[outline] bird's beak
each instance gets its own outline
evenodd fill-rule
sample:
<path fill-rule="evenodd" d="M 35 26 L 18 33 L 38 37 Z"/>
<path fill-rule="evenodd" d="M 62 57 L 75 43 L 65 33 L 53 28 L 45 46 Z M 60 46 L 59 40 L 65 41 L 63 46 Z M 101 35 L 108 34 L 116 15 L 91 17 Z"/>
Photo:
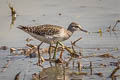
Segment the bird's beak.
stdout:
<path fill-rule="evenodd" d="M 82 28 L 80 25 L 78 25 L 81 32 L 82 31 L 88 33 L 88 31 L 83 29 Z"/>

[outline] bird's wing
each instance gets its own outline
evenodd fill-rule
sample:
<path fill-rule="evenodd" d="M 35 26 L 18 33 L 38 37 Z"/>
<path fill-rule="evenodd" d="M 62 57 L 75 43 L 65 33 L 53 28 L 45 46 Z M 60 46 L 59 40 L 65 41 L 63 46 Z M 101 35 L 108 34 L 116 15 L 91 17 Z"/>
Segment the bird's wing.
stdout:
<path fill-rule="evenodd" d="M 60 37 L 58 36 L 60 33 L 60 29 L 64 29 L 60 26 L 47 24 L 43 25 L 35 26 L 19 26 L 18 28 L 28 33 L 32 33 L 38 35 L 51 39 L 53 39 L 55 37 Z"/>
<path fill-rule="evenodd" d="M 58 34 L 59 34 L 60 30 L 61 29 L 63 28 L 59 26 L 46 24 L 47 25 L 42 25 L 35 27 L 36 29 L 32 32 L 35 33 L 41 36 L 54 36 Z"/>

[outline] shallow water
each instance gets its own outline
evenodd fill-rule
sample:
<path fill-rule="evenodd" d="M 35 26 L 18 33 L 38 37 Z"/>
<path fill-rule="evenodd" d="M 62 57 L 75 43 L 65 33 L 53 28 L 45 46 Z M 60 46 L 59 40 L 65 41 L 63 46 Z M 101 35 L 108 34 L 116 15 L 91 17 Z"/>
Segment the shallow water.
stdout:
<path fill-rule="evenodd" d="M 116 20 L 120 19 L 120 11 L 119 6 L 120 0 L 58 0 L 12 0 L 12 2 L 10 2 L 10 0 L 0 0 L 0 46 L 4 45 L 9 47 L 24 47 L 26 43 L 25 39 L 28 38 L 32 38 L 31 36 L 20 30 L 16 28 L 17 26 L 22 25 L 34 25 L 49 24 L 53 24 L 63 26 L 66 28 L 73 21 L 79 23 L 82 27 L 90 32 L 97 32 L 101 27 L 102 31 L 104 31 L 111 25 L 115 25 Z M 115 33 L 111 31 L 111 35 L 109 32 L 104 32 L 101 38 L 98 33 L 92 33 L 88 34 L 81 32 L 76 32 L 69 40 L 65 41 L 64 42 L 65 45 L 70 45 L 70 41 L 74 41 L 75 40 L 81 36 L 83 38 L 81 41 L 77 42 L 77 45 L 82 48 L 84 48 L 83 51 L 84 55 L 88 55 L 93 53 L 97 53 L 97 54 L 106 52 L 107 51 L 116 56 L 119 56 L 119 50 L 114 52 L 114 48 L 120 48 L 120 31 L 115 31 Z M 9 1 L 12 5 L 16 10 L 18 16 L 16 18 L 14 26 L 10 29 L 11 19 L 11 14 L 8 5 Z M 16 68 L 14 73 L 4 78 L 4 75 L 8 75 L 6 71 L 3 75 L 3 73 L 1 73 L 0 80 L 6 80 L 10 79 L 7 77 L 14 78 L 10 76 L 12 76 L 16 74 L 16 72 L 21 71 L 18 69 L 24 70 L 24 67 L 26 67 L 22 61 L 18 62 L 23 65 L 21 68 L 17 67 Z M 5 61 L 6 60 L 6 55 L 9 54 L 9 50 L 5 51 L 0 51 L 0 55 L 5 57 Z M 103 59 L 95 57 L 95 59 L 91 58 L 86 60 L 96 61 L 95 62 L 97 63 Z M 4 61 L 3 57 L 0 57 L 0 63 L 2 66 Z M 107 71 L 106 69 L 105 71 L 105 75 L 109 73 L 111 68 L 110 66 Z M 30 43 L 38 45 L 36 44 L 40 43 L 40 42 L 36 40 Z M 98 51 L 94 49 L 87 49 L 89 48 L 103 48 L 99 51 Z M 114 60 L 115 59 L 105 59 L 106 63 Z M 119 23 L 115 29 L 120 30 L 120 24 Z M 86 80 L 92 77 L 87 76 L 89 77 L 84 77 L 82 78 Z M 11 70 L 14 66 L 16 66 L 20 64 L 15 64 L 10 68 Z M 32 74 L 32 71 L 36 72 L 36 67 L 34 67 L 35 68 L 31 71 Z M 99 79 L 93 76 L 92 75 L 93 78 L 98 80 Z M 44 43 L 44 47 L 48 47 Z M 25 58 L 26 62 L 30 60 L 26 59 Z M 36 59 L 31 60 L 36 62 Z M 63 15 L 59 16 L 59 14 L 60 13 Z M 31 64 L 26 65 L 30 66 Z M 22 58 L 24 59 L 23 55 Z M 116 62 L 118 59 L 115 60 Z M 30 68 L 34 68 L 32 67 L 30 67 Z M 112 52 L 110 51 L 113 50 Z M 29 71 L 24 71 L 27 72 Z"/>

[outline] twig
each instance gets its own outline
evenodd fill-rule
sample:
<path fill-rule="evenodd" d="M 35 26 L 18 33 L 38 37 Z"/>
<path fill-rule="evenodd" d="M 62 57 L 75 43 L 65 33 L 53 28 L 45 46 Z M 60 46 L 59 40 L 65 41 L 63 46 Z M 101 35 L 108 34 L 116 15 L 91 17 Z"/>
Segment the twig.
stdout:
<path fill-rule="evenodd" d="M 65 80 L 65 72 L 66 74 L 65 70 L 65 67 L 62 63 L 63 71 L 63 80 Z"/>
<path fill-rule="evenodd" d="M 14 8 L 13 9 L 13 5 L 12 7 L 10 3 L 8 5 L 11 11 L 11 15 L 12 19 L 10 26 L 11 29 L 12 27 L 13 26 L 16 19 L 16 12 Z"/>
<path fill-rule="evenodd" d="M 16 12 L 14 8 L 13 9 L 13 5 L 12 7 L 10 3 L 8 5 L 11 11 L 11 16 L 16 16 Z"/>
<path fill-rule="evenodd" d="M 6 63 L 1 72 L 5 72 L 5 71 L 8 67 L 10 63 L 10 60 L 7 60 L 7 65 Z"/>
<path fill-rule="evenodd" d="M 60 53 L 60 58 L 62 59 L 63 54 L 64 50 L 63 47 Z"/>
<path fill-rule="evenodd" d="M 40 66 L 41 62 L 41 55 L 39 49 L 43 42 L 41 42 L 38 46 L 38 66 Z"/>
<path fill-rule="evenodd" d="M 115 28 L 120 21 L 120 20 L 117 20 L 112 29 L 112 31 L 115 31 Z"/>
<path fill-rule="evenodd" d="M 73 42 L 71 42 L 73 46 L 74 45 L 75 47 L 75 43 L 82 39 L 82 37 L 79 38 Z"/>
<path fill-rule="evenodd" d="M 74 60 L 72 64 L 73 66 L 74 69 L 75 62 Z"/>
<path fill-rule="evenodd" d="M 14 79 L 15 80 L 19 80 L 19 77 L 21 72 L 20 72 L 18 73 L 17 73 Z"/>
<path fill-rule="evenodd" d="M 115 76 L 114 75 L 120 68 L 120 66 L 117 66 L 110 75 L 111 78 Z"/>
<path fill-rule="evenodd" d="M 90 60 L 90 73 L 92 76 L 93 73 L 92 62 Z"/>
<path fill-rule="evenodd" d="M 78 72 L 81 73 L 82 69 L 81 62 L 78 62 Z"/>
<path fill-rule="evenodd" d="M 72 41 L 71 40 L 72 48 L 73 52 L 76 53 L 75 49 L 74 49 Z"/>
<path fill-rule="evenodd" d="M 41 80 L 41 76 L 39 71 L 39 80 Z"/>

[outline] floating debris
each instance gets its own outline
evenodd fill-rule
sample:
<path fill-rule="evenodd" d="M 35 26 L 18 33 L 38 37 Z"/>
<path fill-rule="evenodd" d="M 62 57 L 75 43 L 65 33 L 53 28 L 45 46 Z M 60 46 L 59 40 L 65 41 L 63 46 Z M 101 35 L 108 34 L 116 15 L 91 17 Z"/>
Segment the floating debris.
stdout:
<path fill-rule="evenodd" d="M 10 29 L 13 27 L 16 19 L 16 11 L 13 6 L 9 3 L 8 5 L 11 11 L 11 15 L 12 19 L 11 20 Z"/>
<path fill-rule="evenodd" d="M 31 44 L 27 44 L 25 45 L 31 48 L 37 48 L 37 46 Z"/>
<path fill-rule="evenodd" d="M 60 16 L 63 14 L 61 13 L 57 14 Z"/>
<path fill-rule="evenodd" d="M 100 29 L 96 32 L 91 32 L 94 33 L 98 33 L 101 38 L 103 33 L 103 32 L 101 28 L 98 28 Z"/>
<path fill-rule="evenodd" d="M 95 48 L 98 50 L 100 50 L 100 48 Z"/>
<path fill-rule="evenodd" d="M 3 68 L 1 72 L 5 72 L 11 62 L 10 60 L 7 60 L 7 64 L 4 64 L 6 65 L 1 68 Z"/>
<path fill-rule="evenodd" d="M 120 20 L 117 20 L 115 24 L 112 29 L 112 31 L 115 31 L 115 28 L 120 21 Z"/>
<path fill-rule="evenodd" d="M 36 20 L 31 20 L 34 22 L 36 22 Z"/>
<path fill-rule="evenodd" d="M 30 59 L 31 58 L 34 58 L 38 56 L 34 53 L 33 53 L 29 54 Z"/>
<path fill-rule="evenodd" d="M 30 38 L 26 38 L 26 40 L 24 41 L 29 42 L 34 40 Z"/>
<path fill-rule="evenodd" d="M 71 41 L 72 45 L 74 45 L 75 47 L 76 43 L 77 42 L 83 38 L 81 37 L 76 40 L 72 42 Z"/>
<path fill-rule="evenodd" d="M 102 29 L 100 28 L 98 32 L 100 36 L 101 38 L 102 36 Z"/>
<path fill-rule="evenodd" d="M 88 73 L 86 72 L 79 72 L 81 73 L 77 72 L 73 72 L 69 74 L 72 76 L 73 75 L 88 75 Z"/>
<path fill-rule="evenodd" d="M 33 74 L 32 75 L 32 80 L 40 80 L 39 77 L 40 76 L 36 73 L 35 73 Z"/>
<path fill-rule="evenodd" d="M 6 46 L 2 46 L 1 45 L 0 50 L 7 50 L 9 48 Z"/>
<path fill-rule="evenodd" d="M 78 62 L 78 71 L 80 74 L 82 70 L 82 66 L 81 62 Z"/>
<path fill-rule="evenodd" d="M 116 51 L 120 50 L 118 48 L 114 48 L 115 52 Z"/>
<path fill-rule="evenodd" d="M 97 55 L 97 57 L 108 58 L 113 57 L 111 58 L 116 58 L 108 53 L 104 53 L 106 54 Z"/>
<path fill-rule="evenodd" d="M 117 66 L 112 72 L 110 75 L 111 78 L 113 78 L 115 74 L 120 68 L 120 66 Z"/>
<path fill-rule="evenodd" d="M 105 67 L 108 65 L 102 63 L 98 66 Z"/>
<path fill-rule="evenodd" d="M 99 72 L 98 73 L 94 73 L 94 75 L 99 75 L 97 76 L 103 77 L 103 73 Z"/>
<path fill-rule="evenodd" d="M 108 26 L 106 31 L 108 32 L 111 32 L 111 24 L 109 27 Z"/>
<path fill-rule="evenodd" d="M 10 48 L 10 53 L 15 53 L 16 49 L 14 48 Z"/>
<path fill-rule="evenodd" d="M 44 13 L 43 16 L 46 16 Z"/>
<path fill-rule="evenodd" d="M 59 58 L 55 60 L 55 63 L 59 64 L 58 63 L 60 64 L 63 63 L 63 60 L 60 58 Z"/>
<path fill-rule="evenodd" d="M 64 71 L 62 67 L 58 65 L 52 67 L 44 68 L 41 72 L 37 74 L 37 73 L 35 73 L 32 75 L 32 80 L 64 80 L 64 78 L 65 78 L 65 80 L 71 80 L 69 79 L 69 70 L 68 69 L 65 69 L 65 74 L 63 75 Z M 65 77 L 64 77 L 65 76 Z"/>
<path fill-rule="evenodd" d="M 17 73 L 14 79 L 15 80 L 19 80 L 19 77 L 21 72 L 20 72 L 18 73 Z"/>
<path fill-rule="evenodd" d="M 119 66 L 120 62 L 119 61 L 117 62 L 110 62 L 110 66 Z"/>
<path fill-rule="evenodd" d="M 93 73 L 93 68 L 92 61 L 90 61 L 90 75 L 94 74 Z"/>
<path fill-rule="evenodd" d="M 12 5 L 9 3 L 8 5 L 11 11 L 11 16 L 17 17 L 16 16 L 16 12 Z"/>
<path fill-rule="evenodd" d="M 14 25 L 16 20 L 16 17 L 12 16 L 11 25 L 10 23 L 10 28 L 11 30 Z"/>

